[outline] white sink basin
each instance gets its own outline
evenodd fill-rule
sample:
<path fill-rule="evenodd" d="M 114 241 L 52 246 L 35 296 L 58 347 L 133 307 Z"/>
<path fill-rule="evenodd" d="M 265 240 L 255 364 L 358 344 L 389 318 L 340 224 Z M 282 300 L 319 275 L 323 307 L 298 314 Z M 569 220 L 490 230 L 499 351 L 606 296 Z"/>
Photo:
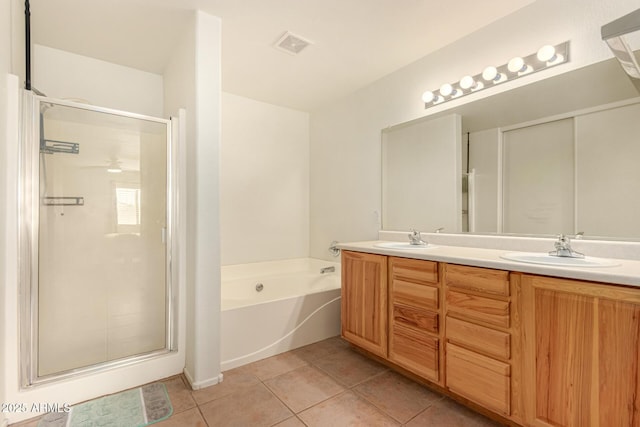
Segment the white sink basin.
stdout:
<path fill-rule="evenodd" d="M 431 244 L 423 245 L 413 245 L 409 243 L 403 242 L 395 242 L 389 241 L 391 242 L 386 242 L 376 243 L 372 246 L 376 247 L 390 249 L 403 249 L 401 250 L 408 249 L 412 250 L 421 249 L 429 249 L 436 248 L 436 246 Z"/>
<path fill-rule="evenodd" d="M 553 256 L 543 253 L 512 252 L 501 255 L 501 258 L 512 261 L 555 266 L 576 267 L 610 267 L 620 265 L 613 261 L 605 259 L 592 257 L 579 258 L 561 257 Z"/>

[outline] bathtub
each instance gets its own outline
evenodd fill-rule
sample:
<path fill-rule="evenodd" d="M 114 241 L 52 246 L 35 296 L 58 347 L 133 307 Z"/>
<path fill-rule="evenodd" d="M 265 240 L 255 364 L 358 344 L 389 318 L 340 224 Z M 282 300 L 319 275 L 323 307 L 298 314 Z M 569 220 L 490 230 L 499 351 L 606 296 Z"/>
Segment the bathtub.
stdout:
<path fill-rule="evenodd" d="M 226 266 L 222 266 L 221 309 L 221 355 L 223 371 L 325 339 L 340 334 L 340 264 L 309 258 Z M 325 267 L 334 267 L 336 271 L 320 274 L 320 270 Z"/>

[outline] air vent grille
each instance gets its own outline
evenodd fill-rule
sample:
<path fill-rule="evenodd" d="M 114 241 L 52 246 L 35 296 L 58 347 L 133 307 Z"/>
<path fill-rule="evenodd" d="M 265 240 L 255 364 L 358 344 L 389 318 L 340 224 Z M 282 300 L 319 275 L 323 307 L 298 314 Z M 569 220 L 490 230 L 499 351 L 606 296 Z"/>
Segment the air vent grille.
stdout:
<path fill-rule="evenodd" d="M 294 55 L 298 54 L 308 46 L 313 43 L 305 39 L 288 31 L 286 31 L 275 44 L 275 48 L 284 52 Z"/>

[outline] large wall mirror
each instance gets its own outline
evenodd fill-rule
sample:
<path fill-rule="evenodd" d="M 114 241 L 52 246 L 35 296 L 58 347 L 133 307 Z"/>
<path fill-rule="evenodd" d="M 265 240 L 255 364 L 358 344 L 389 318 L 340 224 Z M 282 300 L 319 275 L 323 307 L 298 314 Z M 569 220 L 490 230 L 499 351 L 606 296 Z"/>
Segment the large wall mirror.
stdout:
<path fill-rule="evenodd" d="M 546 235 L 583 233 L 585 238 L 616 240 L 640 240 L 640 93 L 616 61 L 612 59 L 498 94 L 413 121 L 382 130 L 382 200 L 383 230 L 402 231 L 414 228 L 422 231 L 469 232 L 484 234 Z"/>

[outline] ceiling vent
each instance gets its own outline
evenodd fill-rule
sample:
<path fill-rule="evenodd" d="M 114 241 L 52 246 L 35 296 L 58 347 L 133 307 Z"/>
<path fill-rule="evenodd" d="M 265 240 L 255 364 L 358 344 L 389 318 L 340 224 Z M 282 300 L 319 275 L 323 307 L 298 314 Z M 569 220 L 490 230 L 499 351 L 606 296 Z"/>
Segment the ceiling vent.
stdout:
<path fill-rule="evenodd" d="M 313 43 L 299 36 L 295 35 L 288 31 L 286 31 L 275 44 L 275 48 L 289 54 L 296 55 L 298 54 L 308 46 Z"/>

